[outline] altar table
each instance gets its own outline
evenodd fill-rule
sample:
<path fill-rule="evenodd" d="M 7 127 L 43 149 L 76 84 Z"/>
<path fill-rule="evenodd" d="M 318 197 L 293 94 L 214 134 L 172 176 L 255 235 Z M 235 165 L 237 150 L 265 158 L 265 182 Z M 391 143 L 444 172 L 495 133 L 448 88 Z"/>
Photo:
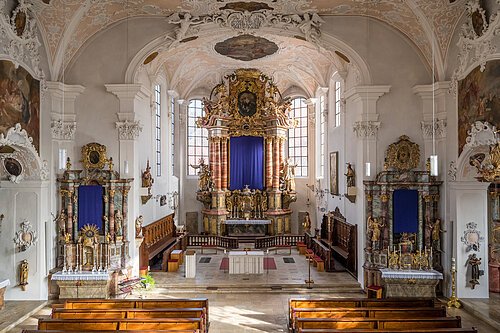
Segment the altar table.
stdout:
<path fill-rule="evenodd" d="M 60 289 L 59 299 L 74 298 L 110 298 L 109 289 L 111 278 L 110 273 L 106 272 L 86 272 L 74 273 L 76 272 L 66 273 L 58 272 L 52 275 L 51 280 L 55 280 Z"/>
<path fill-rule="evenodd" d="M 2 310 L 4 308 L 5 304 L 4 300 L 4 296 L 6 289 L 6 287 L 10 285 L 10 280 L 8 279 L 1 279 L 0 277 L 0 310 Z"/>
<path fill-rule="evenodd" d="M 260 274 L 264 273 L 264 251 L 229 251 L 229 274 Z"/>
<path fill-rule="evenodd" d="M 271 220 L 266 220 L 248 219 L 250 220 L 242 219 L 237 220 L 233 219 L 230 219 L 225 221 L 227 235 L 232 236 L 244 235 L 259 236 L 265 236 L 266 234 L 267 226 L 271 224 Z"/>
<path fill-rule="evenodd" d="M 436 298 L 436 286 L 443 277 L 442 273 L 435 270 L 394 270 L 385 268 L 380 270 L 382 274 L 382 280 L 385 286 L 385 297 L 429 297 Z"/>

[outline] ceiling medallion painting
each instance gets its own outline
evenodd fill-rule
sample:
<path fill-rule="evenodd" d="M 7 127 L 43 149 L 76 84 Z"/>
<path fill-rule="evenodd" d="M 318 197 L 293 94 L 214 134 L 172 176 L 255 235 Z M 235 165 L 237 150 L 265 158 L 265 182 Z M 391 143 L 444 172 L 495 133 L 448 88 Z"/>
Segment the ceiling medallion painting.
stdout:
<path fill-rule="evenodd" d="M 278 51 L 278 46 L 273 42 L 261 37 L 257 37 L 246 34 L 244 35 L 238 36 L 227 39 L 225 41 L 217 43 L 215 46 L 215 51 L 222 55 L 238 60 L 249 61 L 262 58 L 275 53 Z"/>
<path fill-rule="evenodd" d="M 238 2 L 227 3 L 224 7 L 219 8 L 221 9 L 219 10 L 226 10 L 226 9 L 230 10 L 243 12 L 247 11 L 250 12 L 260 10 L 273 10 L 273 8 L 268 5 L 268 4 L 260 2 L 246 2 L 240 1 Z"/>

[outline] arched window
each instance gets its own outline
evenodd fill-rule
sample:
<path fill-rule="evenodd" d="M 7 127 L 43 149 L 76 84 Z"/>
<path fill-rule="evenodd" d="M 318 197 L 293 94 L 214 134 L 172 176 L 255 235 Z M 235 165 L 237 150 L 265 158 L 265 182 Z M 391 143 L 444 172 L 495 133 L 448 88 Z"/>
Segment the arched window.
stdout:
<path fill-rule="evenodd" d="M 194 99 L 189 102 L 188 109 L 188 113 L 187 136 L 188 142 L 187 146 L 188 150 L 187 154 L 188 166 L 188 175 L 197 175 L 197 170 L 191 167 L 191 165 L 197 165 L 202 157 L 208 165 L 208 131 L 204 128 L 199 128 L 196 124 L 197 118 L 204 116 L 203 101 L 198 99 Z"/>
<path fill-rule="evenodd" d="M 162 145 L 161 140 L 161 85 L 154 85 L 154 96 L 155 118 L 155 140 L 156 170 L 156 177 L 160 177 L 162 173 L 161 170 L 162 166 L 161 145 Z"/>
<path fill-rule="evenodd" d="M 336 127 L 340 126 L 340 122 L 341 104 L 341 83 L 338 81 L 336 81 L 335 84 L 335 125 Z"/>
<path fill-rule="evenodd" d="M 300 97 L 292 100 L 292 103 L 290 116 L 298 121 L 297 127 L 289 130 L 288 137 L 288 156 L 292 159 L 292 163 L 296 164 L 295 175 L 297 177 L 307 177 L 308 173 L 308 110 L 305 98 Z"/>
<path fill-rule="evenodd" d="M 175 98 L 171 96 L 170 103 L 170 107 L 171 105 L 170 111 L 171 129 L 171 174 L 174 175 L 174 171 L 175 151 Z"/>

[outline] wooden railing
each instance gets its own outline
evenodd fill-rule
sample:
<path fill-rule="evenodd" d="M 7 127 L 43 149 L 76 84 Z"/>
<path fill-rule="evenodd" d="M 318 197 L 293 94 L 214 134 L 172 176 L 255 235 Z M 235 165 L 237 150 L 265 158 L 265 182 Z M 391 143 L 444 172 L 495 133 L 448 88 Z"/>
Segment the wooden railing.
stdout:
<path fill-rule="evenodd" d="M 175 244 L 177 242 L 176 235 L 176 228 L 174 222 L 174 215 L 173 213 L 141 228 L 144 239 L 140 247 L 140 266 L 148 266 L 150 261 L 154 256 Z"/>
<path fill-rule="evenodd" d="M 256 238 L 255 243 L 255 248 L 258 249 L 268 248 L 275 247 L 281 245 L 288 245 L 295 246 L 299 242 L 304 242 L 304 235 L 278 235 L 276 236 L 268 236 L 260 238 Z"/>
<path fill-rule="evenodd" d="M 229 249 L 235 249 L 239 247 L 238 239 L 236 238 L 220 236 L 210 235 L 188 235 L 188 246 L 200 247 L 204 245 L 214 246 Z"/>

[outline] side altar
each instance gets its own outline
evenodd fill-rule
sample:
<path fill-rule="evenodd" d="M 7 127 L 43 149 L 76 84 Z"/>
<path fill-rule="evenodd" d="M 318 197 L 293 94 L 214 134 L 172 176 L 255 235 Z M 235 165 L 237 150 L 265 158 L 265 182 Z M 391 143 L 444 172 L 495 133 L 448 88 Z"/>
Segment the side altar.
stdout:
<path fill-rule="evenodd" d="M 82 147 L 82 162 L 85 170 L 74 170 L 68 157 L 65 171 L 58 180 L 60 197 L 60 211 L 55 220 L 57 229 L 57 266 L 50 278 L 59 286 L 59 298 L 107 298 L 118 293 L 120 279 L 126 276 L 119 273 L 129 268 L 129 242 L 127 238 L 128 222 L 128 193 L 133 179 L 124 179 L 115 171 L 112 158 L 106 158 L 106 147 L 97 143 L 90 143 Z"/>
<path fill-rule="evenodd" d="M 286 234 L 291 232 L 291 213 L 290 204 L 296 201 L 297 196 L 294 178 L 295 166 L 294 162 L 285 158 L 284 148 L 289 128 L 294 128 L 297 122 L 289 117 L 290 101 L 282 98 L 281 94 L 271 78 L 255 69 L 240 69 L 224 78 L 223 82 L 214 87 L 209 99 L 204 100 L 205 115 L 197 120 L 197 126 L 208 129 L 209 141 L 209 161 L 189 161 L 191 167 L 198 170 L 199 186 L 196 199 L 203 203 L 203 228 L 205 233 L 213 235 L 227 235 L 233 231 L 234 223 L 226 223 L 227 220 L 266 220 L 270 222 L 264 230 L 266 235 Z"/>

